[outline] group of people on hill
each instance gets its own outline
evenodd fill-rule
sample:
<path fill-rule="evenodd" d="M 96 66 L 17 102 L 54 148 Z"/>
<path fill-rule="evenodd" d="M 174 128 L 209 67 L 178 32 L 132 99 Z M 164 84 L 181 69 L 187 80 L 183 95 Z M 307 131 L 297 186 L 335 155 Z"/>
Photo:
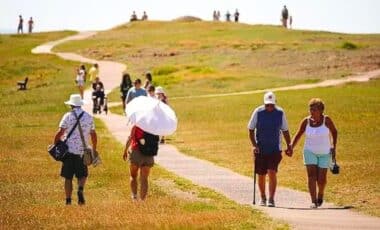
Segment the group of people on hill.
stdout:
<path fill-rule="evenodd" d="M 24 20 L 22 16 L 23 15 L 19 15 L 18 25 L 17 30 L 17 34 L 23 34 L 24 32 L 23 30 Z M 31 16 L 28 22 L 28 33 L 32 33 L 33 31 L 34 25 L 34 21 L 32 17 Z"/>
<path fill-rule="evenodd" d="M 136 21 L 138 21 L 139 20 L 135 11 L 133 11 L 133 12 L 130 19 L 131 22 Z M 146 12 L 147 11 L 144 11 L 142 17 L 141 16 L 141 21 L 145 21 L 148 20 L 148 16 Z"/>
<path fill-rule="evenodd" d="M 219 9 L 218 11 L 214 10 L 213 13 L 213 21 L 220 21 L 220 19 L 221 15 Z M 240 14 L 238 10 L 239 9 L 236 9 L 234 15 L 233 14 L 234 18 L 234 22 L 239 22 L 239 18 Z M 231 20 L 231 16 L 232 16 L 230 12 L 228 11 L 227 11 L 225 16 L 226 18 L 226 22 L 230 22 Z"/>

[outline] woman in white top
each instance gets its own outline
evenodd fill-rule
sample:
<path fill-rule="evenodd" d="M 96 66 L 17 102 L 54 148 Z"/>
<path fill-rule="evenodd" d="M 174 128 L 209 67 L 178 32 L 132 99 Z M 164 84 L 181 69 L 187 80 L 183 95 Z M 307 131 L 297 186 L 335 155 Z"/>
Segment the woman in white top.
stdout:
<path fill-rule="evenodd" d="M 80 94 L 83 100 L 84 85 L 85 87 L 86 77 L 86 70 L 84 65 L 81 65 L 79 69 L 77 69 L 76 81 L 75 81 L 77 85 L 80 92 Z"/>
<path fill-rule="evenodd" d="M 326 184 L 326 178 L 327 170 L 329 166 L 331 158 L 335 162 L 336 157 L 337 130 L 331 118 L 324 114 L 324 104 L 322 100 L 318 98 L 314 98 L 309 101 L 310 116 L 306 117 L 301 123 L 299 129 L 292 142 L 293 149 L 301 137 L 305 132 L 304 157 L 304 164 L 306 165 L 308 177 L 308 185 L 312 203 L 311 208 L 316 208 L 322 205 L 323 201 L 324 191 Z M 331 136 L 332 138 L 332 144 L 331 141 Z M 317 186 L 318 188 L 318 194 L 317 191 Z"/>

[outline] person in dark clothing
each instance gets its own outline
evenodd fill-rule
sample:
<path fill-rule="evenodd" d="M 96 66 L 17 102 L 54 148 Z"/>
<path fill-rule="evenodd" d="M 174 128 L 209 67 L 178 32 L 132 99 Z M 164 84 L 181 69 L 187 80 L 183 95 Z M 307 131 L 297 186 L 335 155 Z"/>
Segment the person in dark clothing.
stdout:
<path fill-rule="evenodd" d="M 227 11 L 226 16 L 226 21 L 229 22 L 231 21 L 230 16 L 231 18 L 231 15 L 229 11 Z"/>
<path fill-rule="evenodd" d="M 99 77 L 96 77 L 94 83 L 93 82 L 92 87 L 94 91 L 92 93 L 92 98 L 94 101 L 94 102 L 100 98 L 100 105 L 101 107 L 104 103 L 105 94 L 104 91 L 104 86 L 102 82 L 100 81 Z"/>
<path fill-rule="evenodd" d="M 236 9 L 234 16 L 234 18 L 235 22 L 239 22 L 239 18 L 240 14 L 238 11 L 238 9 Z"/>
<path fill-rule="evenodd" d="M 20 31 L 22 35 L 23 33 L 23 19 L 21 15 L 19 15 L 19 20 L 17 32 L 19 35 Z"/>
<path fill-rule="evenodd" d="M 285 152 L 290 158 L 293 151 L 285 113 L 281 108 L 276 105 L 276 100 L 275 95 L 271 92 L 267 92 L 264 96 L 264 104 L 255 109 L 248 124 L 249 135 L 253 148 L 253 156 L 255 160 L 255 173 L 259 174 L 259 179 L 258 183 L 261 196 L 260 206 L 276 207 L 275 206 L 274 198 L 277 184 L 277 172 L 279 163 L 282 159 L 281 151 L 281 132 L 286 140 L 287 148 Z M 267 173 L 269 178 L 269 198 L 267 203 L 265 188 Z"/>
<path fill-rule="evenodd" d="M 129 89 L 133 87 L 131 79 L 129 74 L 128 73 L 124 73 L 122 77 L 122 81 L 120 85 L 121 98 L 122 100 L 123 106 L 123 110 L 125 110 L 125 102 Z"/>
<path fill-rule="evenodd" d="M 287 23 L 289 15 L 288 8 L 287 10 L 286 4 L 283 9 L 281 14 L 282 16 L 282 23 L 285 28 L 287 28 Z"/>

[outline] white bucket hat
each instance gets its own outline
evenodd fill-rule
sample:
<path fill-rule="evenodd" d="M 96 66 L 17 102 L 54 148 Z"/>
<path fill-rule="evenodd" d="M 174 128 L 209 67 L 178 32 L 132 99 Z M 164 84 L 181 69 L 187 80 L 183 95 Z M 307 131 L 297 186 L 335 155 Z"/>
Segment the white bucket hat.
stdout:
<path fill-rule="evenodd" d="M 70 98 L 69 101 L 64 102 L 65 104 L 75 106 L 80 106 L 84 105 L 84 102 L 79 94 L 72 94 L 71 96 L 70 94 Z"/>
<path fill-rule="evenodd" d="M 276 97 L 274 93 L 272 92 L 268 92 L 264 94 L 264 104 L 271 104 L 275 105 L 276 103 Z"/>
<path fill-rule="evenodd" d="M 155 93 L 157 94 L 161 93 L 165 95 L 165 93 L 162 87 L 160 86 L 159 86 L 155 89 Z"/>

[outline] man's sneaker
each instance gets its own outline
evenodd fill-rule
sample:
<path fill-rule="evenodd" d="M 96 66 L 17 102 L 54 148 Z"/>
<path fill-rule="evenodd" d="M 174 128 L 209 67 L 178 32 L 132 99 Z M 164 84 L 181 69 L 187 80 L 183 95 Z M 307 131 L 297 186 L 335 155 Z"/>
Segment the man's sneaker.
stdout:
<path fill-rule="evenodd" d="M 80 205 L 84 205 L 85 204 L 85 200 L 84 195 L 82 191 L 78 191 L 77 193 L 78 197 L 78 204 Z"/>
<path fill-rule="evenodd" d="M 132 194 L 131 197 L 133 201 L 137 201 L 138 199 L 137 194 Z"/>
<path fill-rule="evenodd" d="M 310 206 L 311 209 L 317 209 L 318 207 L 317 203 L 312 203 Z"/>
<path fill-rule="evenodd" d="M 275 203 L 274 200 L 270 200 L 272 199 L 268 200 L 268 205 L 266 206 L 271 207 L 275 207 Z"/>
<path fill-rule="evenodd" d="M 322 198 L 318 198 L 317 201 L 317 206 L 320 207 L 323 203 L 323 199 Z"/>
<path fill-rule="evenodd" d="M 72 202 L 71 198 L 66 198 L 66 205 L 71 205 L 71 200 Z"/>
<path fill-rule="evenodd" d="M 266 202 L 267 202 L 266 198 L 262 198 L 259 204 L 261 206 L 266 206 Z"/>

